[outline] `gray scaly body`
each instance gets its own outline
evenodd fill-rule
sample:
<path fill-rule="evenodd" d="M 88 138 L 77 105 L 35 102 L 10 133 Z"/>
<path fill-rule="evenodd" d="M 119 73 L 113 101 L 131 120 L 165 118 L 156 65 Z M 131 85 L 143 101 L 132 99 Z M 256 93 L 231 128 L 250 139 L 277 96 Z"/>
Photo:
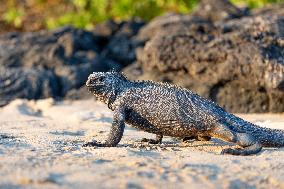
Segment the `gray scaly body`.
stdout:
<path fill-rule="evenodd" d="M 186 138 L 194 138 L 204 140 L 208 140 L 213 137 L 237 144 L 242 148 L 233 149 L 233 148 L 224 149 L 222 153 L 238 155 L 248 155 L 257 153 L 261 150 L 262 146 L 271 147 L 279 147 L 284 146 L 284 131 L 259 127 L 236 116 L 227 112 L 216 104 L 186 89 L 173 85 L 165 83 L 157 83 L 149 81 L 143 81 L 139 82 L 127 80 L 123 75 L 117 72 L 98 72 L 90 75 L 86 84 L 88 90 L 94 94 L 98 99 L 106 103 L 110 109 L 114 111 L 113 121 L 111 130 L 107 139 L 104 143 L 90 142 L 84 146 L 116 146 L 122 138 L 125 125 L 127 123 L 136 128 L 147 132 L 156 134 L 156 139 L 146 139 L 142 140 L 152 143 L 161 143 L 163 136 L 179 137 Z"/>

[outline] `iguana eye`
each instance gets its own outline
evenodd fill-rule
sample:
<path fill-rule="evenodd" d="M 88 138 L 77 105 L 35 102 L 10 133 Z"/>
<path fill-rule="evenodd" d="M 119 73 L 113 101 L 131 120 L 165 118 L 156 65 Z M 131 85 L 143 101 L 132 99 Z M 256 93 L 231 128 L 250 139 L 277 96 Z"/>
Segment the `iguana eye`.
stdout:
<path fill-rule="evenodd" d="M 100 77 L 96 80 L 99 82 L 103 82 L 104 80 L 104 78 L 102 77 Z"/>

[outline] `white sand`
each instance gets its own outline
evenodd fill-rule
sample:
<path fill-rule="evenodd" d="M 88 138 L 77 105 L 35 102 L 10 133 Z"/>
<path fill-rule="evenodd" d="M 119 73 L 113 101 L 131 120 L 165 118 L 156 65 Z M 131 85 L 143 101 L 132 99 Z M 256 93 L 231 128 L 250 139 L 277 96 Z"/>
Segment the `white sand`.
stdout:
<path fill-rule="evenodd" d="M 103 104 L 90 100 L 70 102 L 55 102 L 51 99 L 37 101 L 16 100 L 0 110 L 0 188 L 96 188 L 230 188 L 284 188 L 284 148 L 276 149 L 265 149 L 257 155 L 245 157 L 226 155 L 219 155 L 221 149 L 229 145 L 219 141 L 182 143 L 167 136 L 162 145 L 149 145 L 138 141 L 145 137 L 155 137 L 153 135 L 127 127 L 123 139 L 117 147 L 109 148 L 82 148 L 81 145 L 86 141 L 90 141 L 94 138 L 99 141 L 103 140 L 108 133 L 112 118 L 112 113 Z M 284 128 L 284 114 L 269 114 L 259 115 L 239 115 L 249 120 L 263 126 L 274 128 Z"/>

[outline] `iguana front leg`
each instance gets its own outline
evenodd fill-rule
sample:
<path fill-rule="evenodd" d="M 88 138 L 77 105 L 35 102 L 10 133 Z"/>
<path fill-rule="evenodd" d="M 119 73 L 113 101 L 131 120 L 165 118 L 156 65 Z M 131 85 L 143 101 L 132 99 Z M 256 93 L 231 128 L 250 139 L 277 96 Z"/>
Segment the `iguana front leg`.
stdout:
<path fill-rule="evenodd" d="M 125 111 L 123 107 L 118 107 L 114 112 L 113 121 L 111 129 L 109 134 L 108 137 L 104 143 L 93 142 L 89 142 L 83 145 L 83 147 L 91 146 L 104 147 L 113 147 L 117 145 L 120 141 L 123 135 L 123 134 L 125 126 L 124 120 L 125 122 Z"/>
<path fill-rule="evenodd" d="M 140 141 L 143 142 L 148 142 L 150 144 L 161 144 L 163 136 L 164 135 L 156 134 L 156 139 L 150 139 L 144 138 Z"/>

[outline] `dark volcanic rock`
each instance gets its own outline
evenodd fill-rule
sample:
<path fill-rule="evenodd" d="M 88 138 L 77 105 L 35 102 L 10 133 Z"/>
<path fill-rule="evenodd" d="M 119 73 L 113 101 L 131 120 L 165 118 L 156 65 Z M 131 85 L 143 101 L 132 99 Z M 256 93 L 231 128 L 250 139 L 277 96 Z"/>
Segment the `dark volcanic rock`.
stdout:
<path fill-rule="evenodd" d="M 135 53 L 135 48 L 142 44 L 134 40 L 133 37 L 145 23 L 138 21 L 133 21 L 117 23 L 109 21 L 100 25 L 92 32 L 85 31 L 71 27 L 65 27 L 52 31 L 46 31 L 22 33 L 17 32 L 5 34 L 0 36 L 0 63 L 1 69 L 0 76 L 3 82 L 0 89 L 0 99 L 2 99 L 2 105 L 15 98 L 22 98 L 35 99 L 49 97 L 64 97 L 70 90 L 75 95 L 84 97 L 87 96 L 87 89 L 85 95 L 81 91 L 75 94 L 76 90 L 82 87 L 85 83 L 89 74 L 95 71 L 106 71 L 112 69 L 120 70 L 126 65 L 136 60 Z M 18 78 L 16 83 L 11 82 Z M 4 83 L 9 83 L 8 87 Z M 26 84 L 26 88 L 22 87 Z M 7 74 L 2 73 L 7 72 Z"/>
<path fill-rule="evenodd" d="M 118 23 L 112 20 L 107 20 L 109 21 L 106 21 L 97 25 L 96 26 L 93 30 L 92 33 L 96 36 L 104 37 L 107 40 L 109 40 L 111 37 L 112 36 L 119 30 L 121 26 L 120 23 Z"/>
<path fill-rule="evenodd" d="M 105 59 L 111 60 L 115 62 L 119 62 L 121 66 L 121 68 L 132 63 L 136 60 L 136 57 L 135 52 L 136 48 L 140 47 L 144 45 L 144 42 L 141 40 L 137 40 L 135 37 L 138 32 L 143 25 L 144 27 L 144 22 L 137 20 L 132 20 L 134 21 L 122 22 L 117 24 L 117 26 L 116 26 L 112 23 L 106 22 L 104 26 L 107 28 L 105 28 L 101 25 L 100 27 L 104 28 L 102 31 L 103 35 L 110 33 L 112 34 L 110 38 L 106 47 L 101 54 L 104 60 Z M 100 33 L 97 31 L 95 31 L 95 33 Z M 106 27 L 105 25 L 109 26 L 110 27 Z M 111 29 L 106 29 L 109 28 Z"/>
<path fill-rule="evenodd" d="M 16 98 L 38 99 L 40 98 L 55 97 L 58 93 L 60 89 L 56 80 L 57 80 L 53 73 L 50 71 L 39 70 L 35 69 L 23 68 L 7 68 L 0 66 L 0 106 L 6 105 L 8 103 L 12 100 Z"/>
<path fill-rule="evenodd" d="M 230 0 L 201 0 L 198 5 L 197 9 L 191 14 L 194 16 L 200 17 L 213 21 L 225 20 L 228 19 L 239 18 L 243 16 L 248 14 L 248 9 L 244 9 L 244 10 L 238 8 L 232 5 L 229 1 Z"/>
<path fill-rule="evenodd" d="M 75 29 L 71 27 L 65 27 L 51 32 L 47 31 L 34 32 L 26 33 L 11 33 L 0 36 L 0 61 L 1 65 L 8 67 L 17 67 L 21 66 L 26 67 L 39 67 L 46 68 L 50 69 L 58 66 L 67 65 L 79 64 L 87 62 L 94 58 L 91 53 L 95 54 L 100 48 L 97 44 L 97 39 L 92 33 L 81 30 Z"/>
<path fill-rule="evenodd" d="M 3 84 L 0 90 L 0 99 L 8 99 L 3 101 L 5 102 L 17 98 L 22 98 L 35 99 L 49 97 L 63 97 L 69 90 L 78 88 L 82 86 L 90 73 L 94 71 L 105 71 L 110 68 L 101 64 L 96 61 L 98 54 L 101 50 L 99 43 L 101 38 L 94 35 L 90 32 L 70 27 L 65 27 L 52 31 L 46 31 L 23 33 L 11 33 L 0 36 L 0 56 L 1 72 L 1 79 L 7 83 L 12 83 L 7 86 Z M 14 80 L 18 82 L 13 83 Z"/>
<path fill-rule="evenodd" d="M 223 19 L 217 18 L 218 22 L 214 22 L 215 18 L 209 19 L 196 14 L 192 16 L 186 15 L 167 15 L 163 17 L 157 18 L 153 21 L 155 24 L 150 23 L 139 32 L 138 38 L 148 40 L 143 50 L 137 50 L 137 56 L 138 61 L 124 70 L 127 76 L 133 79 L 149 79 L 157 81 L 165 81 L 175 83 L 190 89 L 205 97 L 210 98 L 215 101 L 229 111 L 234 112 L 284 112 L 284 40 L 283 36 L 284 22 L 284 18 L 282 14 L 273 14 L 276 12 L 283 13 L 280 10 L 276 11 L 268 12 L 261 14 L 246 16 L 236 19 L 238 16 L 230 16 Z"/>
<path fill-rule="evenodd" d="M 83 86 L 78 89 L 73 89 L 68 91 L 65 97 L 65 99 L 71 100 L 86 99 L 94 98 L 95 99 L 94 95 L 87 91 L 86 87 L 84 86 Z"/>

